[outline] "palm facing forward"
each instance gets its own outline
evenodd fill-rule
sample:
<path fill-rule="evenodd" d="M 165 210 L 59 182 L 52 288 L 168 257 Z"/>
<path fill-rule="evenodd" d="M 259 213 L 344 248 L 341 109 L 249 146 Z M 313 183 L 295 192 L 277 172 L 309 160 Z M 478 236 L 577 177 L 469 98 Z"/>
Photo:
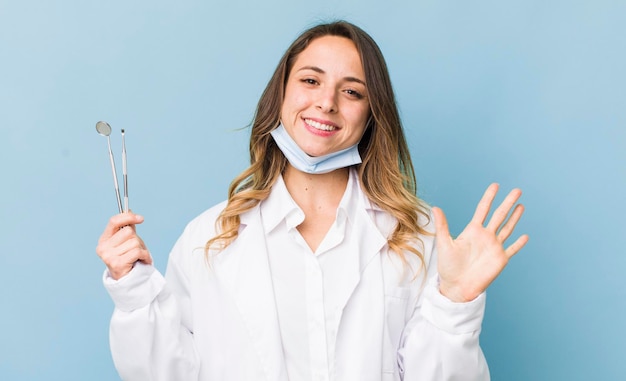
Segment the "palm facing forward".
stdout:
<path fill-rule="evenodd" d="M 435 220 L 436 236 L 436 245 L 439 259 L 438 270 L 440 281 L 440 292 L 454 302 L 465 302 L 473 300 L 489 286 L 502 271 L 511 257 L 517 253 L 528 241 L 528 235 L 523 235 L 507 248 L 503 245 L 512 233 L 524 210 L 523 205 L 519 204 L 515 205 L 521 195 L 521 191 L 517 189 L 512 190 L 494 212 L 486 226 L 485 223 L 498 189 L 498 184 L 491 184 L 485 192 L 477 207 L 472 219 L 459 236 L 455 239 L 450 236 L 447 220 L 442 210 L 436 207 L 432 209 Z M 511 215 L 507 218 L 512 209 Z"/>

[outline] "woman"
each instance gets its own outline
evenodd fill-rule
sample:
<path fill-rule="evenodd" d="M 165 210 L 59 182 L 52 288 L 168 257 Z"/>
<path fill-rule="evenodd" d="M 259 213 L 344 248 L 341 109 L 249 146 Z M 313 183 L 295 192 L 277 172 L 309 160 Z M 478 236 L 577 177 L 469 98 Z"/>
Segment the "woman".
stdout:
<path fill-rule="evenodd" d="M 487 189 L 469 225 L 457 239 L 451 239 L 443 212 L 437 208 L 430 209 L 416 197 L 415 178 L 385 62 L 375 42 L 361 29 L 344 21 L 313 27 L 302 34 L 287 50 L 261 98 L 253 121 L 250 144 L 251 166 L 233 181 L 227 201 L 206 211 L 189 224 L 171 252 L 165 278 L 153 267 L 150 253 L 134 229 L 144 218 L 131 212 L 112 217 L 100 239 L 97 252 L 107 266 L 104 282 L 116 305 L 111 324 L 111 348 L 116 367 L 124 380 L 487 380 L 490 375 L 478 341 L 484 310 L 484 291 L 528 240 L 525 234 L 507 248 L 502 247 L 520 218 L 524 208 L 516 203 L 522 192 L 513 190 L 485 223 L 498 187 L 494 184 Z"/>

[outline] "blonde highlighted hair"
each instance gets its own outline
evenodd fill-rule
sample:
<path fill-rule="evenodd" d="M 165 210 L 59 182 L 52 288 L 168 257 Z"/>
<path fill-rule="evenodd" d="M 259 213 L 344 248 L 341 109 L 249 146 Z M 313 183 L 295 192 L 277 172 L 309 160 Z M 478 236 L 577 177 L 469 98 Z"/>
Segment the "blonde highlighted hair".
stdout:
<path fill-rule="evenodd" d="M 375 41 L 359 27 L 344 21 L 339 21 L 312 27 L 299 36 L 285 52 L 259 101 L 252 125 L 250 144 L 250 166 L 233 180 L 229 188 L 227 205 L 215 222 L 218 234 L 206 243 L 205 251 L 223 249 L 237 238 L 240 224 L 240 215 L 268 197 L 272 186 L 286 166 L 287 161 L 269 133 L 279 125 L 285 87 L 290 72 L 297 57 L 314 39 L 328 35 L 348 38 L 355 44 L 361 58 L 365 75 L 371 114 L 366 131 L 359 144 L 362 163 L 357 166 L 359 176 L 364 192 L 372 202 L 395 217 L 398 222 L 388 241 L 389 248 L 398 254 L 406 264 L 405 252 L 416 254 L 423 261 L 423 253 L 414 245 L 420 234 L 428 234 L 420 224 L 420 216 L 429 218 L 426 206 L 420 201 L 416 194 L 417 189 L 414 171 L 399 115 L 385 60 Z"/>

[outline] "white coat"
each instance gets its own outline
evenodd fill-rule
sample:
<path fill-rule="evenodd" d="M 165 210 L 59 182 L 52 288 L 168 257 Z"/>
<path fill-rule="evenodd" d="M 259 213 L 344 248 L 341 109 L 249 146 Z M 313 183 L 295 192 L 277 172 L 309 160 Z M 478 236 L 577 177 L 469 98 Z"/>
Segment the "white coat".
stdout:
<path fill-rule="evenodd" d="M 215 230 L 214 221 L 226 204 L 222 203 L 200 215 L 188 225 L 171 252 L 165 279 L 151 266 L 139 264 L 126 276 L 116 281 L 105 275 L 105 284 L 116 305 L 110 328 L 111 350 L 116 367 L 123 380 L 288 381 L 261 218 L 258 205 L 242 215 L 238 238 L 223 251 L 211 257 L 209 266 L 202 249 Z M 397 256 L 388 250 L 386 238 L 396 223 L 392 217 L 372 204 L 363 195 L 362 206 L 352 222 L 360 233 L 359 254 L 347 268 L 341 287 L 336 291 L 344 301 L 330 377 L 331 381 L 430 380 L 489 380 L 489 372 L 478 341 L 484 311 L 485 295 L 469 303 L 455 304 L 438 293 L 436 286 L 436 265 L 433 236 L 420 236 L 430 282 L 423 282 L 423 269 L 415 280 L 413 271 L 405 271 Z M 414 271 L 419 268 L 419 261 L 408 253 Z M 313 374 L 313 380 L 326 378 Z"/>

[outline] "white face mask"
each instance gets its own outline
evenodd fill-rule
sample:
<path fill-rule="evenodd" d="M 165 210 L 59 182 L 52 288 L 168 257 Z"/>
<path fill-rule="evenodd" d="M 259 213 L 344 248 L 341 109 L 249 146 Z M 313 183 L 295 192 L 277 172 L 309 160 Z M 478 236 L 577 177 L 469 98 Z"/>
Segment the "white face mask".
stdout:
<path fill-rule="evenodd" d="M 315 157 L 311 157 L 303 151 L 291 137 L 285 129 L 281 123 L 277 128 L 270 132 L 276 143 L 291 165 L 300 171 L 312 174 L 320 174 L 327 173 L 342 168 L 361 163 L 362 161 L 358 151 L 358 143 L 343 150 L 326 155 Z"/>

